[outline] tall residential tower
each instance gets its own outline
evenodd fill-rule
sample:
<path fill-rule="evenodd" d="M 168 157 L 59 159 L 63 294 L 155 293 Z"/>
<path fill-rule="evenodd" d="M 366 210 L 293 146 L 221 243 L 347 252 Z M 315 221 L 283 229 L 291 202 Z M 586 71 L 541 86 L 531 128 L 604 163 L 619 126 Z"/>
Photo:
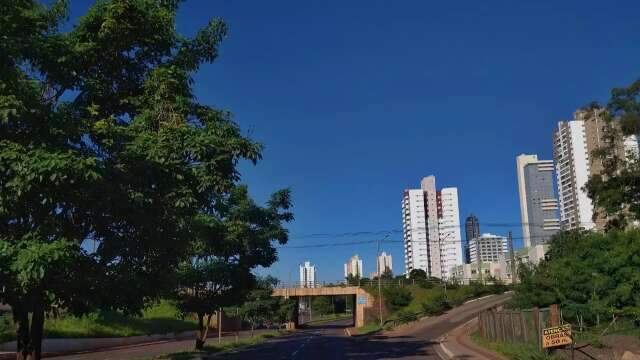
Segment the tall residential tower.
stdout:
<path fill-rule="evenodd" d="M 402 202 L 403 230 L 405 249 L 405 265 L 407 273 L 414 269 L 422 269 L 430 276 L 441 278 L 448 278 L 452 267 L 462 264 L 462 253 L 457 188 L 453 187 L 436 190 L 435 177 L 430 176 L 422 179 L 420 189 L 411 189 L 405 190 Z"/>
<path fill-rule="evenodd" d="M 465 219 L 465 235 L 464 258 L 464 262 L 469 264 L 470 260 L 470 255 L 469 251 L 470 241 L 475 238 L 480 236 L 480 230 L 478 218 L 475 215 L 471 214 Z"/>
<path fill-rule="evenodd" d="M 537 155 L 527 155 L 523 154 L 516 157 L 518 184 L 524 248 L 548 242 L 552 236 L 560 230 L 560 221 L 557 215 L 558 207 L 553 185 L 553 172 L 554 168 L 552 160 L 538 160 Z"/>
<path fill-rule="evenodd" d="M 554 159 L 556 163 L 556 167 L 560 207 L 561 226 L 565 231 L 578 228 L 603 230 L 607 220 L 604 216 L 595 212 L 592 202 L 583 189 L 590 176 L 601 174 L 603 167 L 602 160 L 593 156 L 593 151 L 608 144 L 606 135 L 611 126 L 619 126 L 619 122 L 615 121 L 611 123 L 606 121 L 606 109 L 600 108 L 593 109 L 582 109 L 575 112 L 573 120 L 559 122 L 553 134 Z M 638 138 L 635 134 L 619 140 L 615 147 L 621 157 L 638 154 Z"/>

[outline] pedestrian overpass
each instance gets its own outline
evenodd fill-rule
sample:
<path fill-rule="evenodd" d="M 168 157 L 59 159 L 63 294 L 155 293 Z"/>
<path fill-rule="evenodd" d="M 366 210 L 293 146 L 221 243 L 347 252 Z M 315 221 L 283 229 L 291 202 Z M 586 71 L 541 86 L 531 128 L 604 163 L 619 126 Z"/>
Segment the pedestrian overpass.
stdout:
<path fill-rule="evenodd" d="M 355 327 L 362 327 L 365 323 L 365 315 L 367 311 L 372 311 L 374 307 L 375 298 L 369 294 L 363 289 L 357 286 L 324 286 L 320 284 L 314 284 L 305 286 L 280 287 L 273 290 L 273 296 L 292 298 L 298 300 L 302 297 L 331 296 L 353 296 L 355 304 L 353 314 Z M 294 322 L 291 326 L 297 326 L 297 315 Z M 299 306 L 299 304 L 296 308 L 296 313 Z"/>

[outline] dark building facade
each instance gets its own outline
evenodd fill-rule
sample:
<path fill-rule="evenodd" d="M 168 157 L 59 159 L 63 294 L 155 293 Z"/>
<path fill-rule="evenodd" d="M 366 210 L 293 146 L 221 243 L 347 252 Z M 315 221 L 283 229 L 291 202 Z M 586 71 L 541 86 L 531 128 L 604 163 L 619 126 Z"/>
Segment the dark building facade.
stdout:
<path fill-rule="evenodd" d="M 480 230 L 478 218 L 471 213 L 465 220 L 465 232 L 466 236 L 464 248 L 464 263 L 470 263 L 470 249 L 469 245 L 471 240 L 477 237 L 480 237 Z"/>

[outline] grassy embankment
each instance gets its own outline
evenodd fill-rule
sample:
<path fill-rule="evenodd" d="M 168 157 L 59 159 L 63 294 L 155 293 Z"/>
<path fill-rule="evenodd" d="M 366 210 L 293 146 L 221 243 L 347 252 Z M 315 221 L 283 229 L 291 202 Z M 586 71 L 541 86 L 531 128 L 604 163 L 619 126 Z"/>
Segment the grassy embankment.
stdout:
<path fill-rule="evenodd" d="M 251 338 L 241 339 L 237 341 L 227 341 L 220 344 L 215 343 L 207 344 L 202 351 L 194 351 L 174 353 L 162 355 L 146 359 L 148 360 L 184 360 L 199 359 L 203 356 L 221 352 L 234 350 L 240 348 L 260 344 L 272 338 L 289 334 L 289 332 L 279 330 L 261 334 Z"/>
<path fill-rule="evenodd" d="M 456 286 L 445 290 L 441 285 L 433 286 L 422 286 L 416 285 L 404 286 L 411 293 L 410 300 L 405 305 L 390 309 L 384 320 L 393 319 L 400 319 L 396 323 L 410 322 L 418 319 L 420 315 L 424 315 L 427 310 L 432 315 L 436 315 L 449 309 L 458 306 L 471 299 L 480 297 L 496 293 L 498 289 L 490 285 L 488 286 Z M 363 327 L 355 330 L 356 333 L 362 335 L 376 332 L 381 329 L 378 323 L 374 321 L 367 324 Z M 376 297 L 377 290 L 372 288 L 367 290 Z M 386 299 L 387 304 L 390 299 Z M 506 290 L 502 287 L 501 291 Z M 387 327 L 392 325 L 388 323 Z"/>
<path fill-rule="evenodd" d="M 482 347 L 502 355 L 510 359 L 527 360 L 547 360 L 564 359 L 558 356 L 550 355 L 541 352 L 536 345 L 530 344 L 521 344 L 497 342 L 493 342 L 483 339 L 478 332 L 474 332 L 470 336 L 473 342 Z"/>
<path fill-rule="evenodd" d="M 146 310 L 142 316 L 138 317 L 125 316 L 116 312 L 93 313 L 80 317 L 69 316 L 51 317 L 45 321 L 45 337 L 50 338 L 114 337 L 123 337 L 141 335 L 159 334 L 197 330 L 196 320 L 189 318 L 181 319 L 177 317 L 177 311 L 174 305 L 167 301 L 163 301 L 158 304 Z M 6 314 L 0 318 L 0 341 L 9 341 L 15 339 L 15 329 L 10 314 Z"/>
<path fill-rule="evenodd" d="M 344 314 L 327 314 L 321 315 L 317 317 L 314 317 L 314 319 L 303 324 L 305 325 L 315 325 L 327 322 L 331 322 L 333 321 L 350 319 L 353 317 L 352 314 L 342 313 Z"/>

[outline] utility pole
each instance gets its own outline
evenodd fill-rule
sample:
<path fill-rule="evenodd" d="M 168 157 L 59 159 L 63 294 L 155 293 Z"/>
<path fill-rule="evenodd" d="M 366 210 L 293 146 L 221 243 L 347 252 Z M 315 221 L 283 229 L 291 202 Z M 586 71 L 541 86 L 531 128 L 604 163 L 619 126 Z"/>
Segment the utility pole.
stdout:
<path fill-rule="evenodd" d="M 378 299 L 379 317 L 380 327 L 384 326 L 383 325 L 382 310 L 382 305 L 381 282 L 381 275 L 379 263 L 380 249 L 380 244 L 381 240 L 379 239 L 378 238 L 377 245 L 377 249 L 376 264 L 378 280 Z M 388 234 L 382 239 L 385 240 L 389 237 L 389 234 Z"/>
<path fill-rule="evenodd" d="M 514 284 L 517 282 L 516 266 L 515 261 L 515 256 L 513 246 L 512 232 L 510 230 L 508 233 L 508 243 L 510 255 L 511 267 L 511 283 Z"/>
<path fill-rule="evenodd" d="M 482 268 L 480 245 L 480 236 L 476 237 L 476 248 L 477 264 L 479 277 L 479 281 L 481 284 L 483 283 Z"/>

